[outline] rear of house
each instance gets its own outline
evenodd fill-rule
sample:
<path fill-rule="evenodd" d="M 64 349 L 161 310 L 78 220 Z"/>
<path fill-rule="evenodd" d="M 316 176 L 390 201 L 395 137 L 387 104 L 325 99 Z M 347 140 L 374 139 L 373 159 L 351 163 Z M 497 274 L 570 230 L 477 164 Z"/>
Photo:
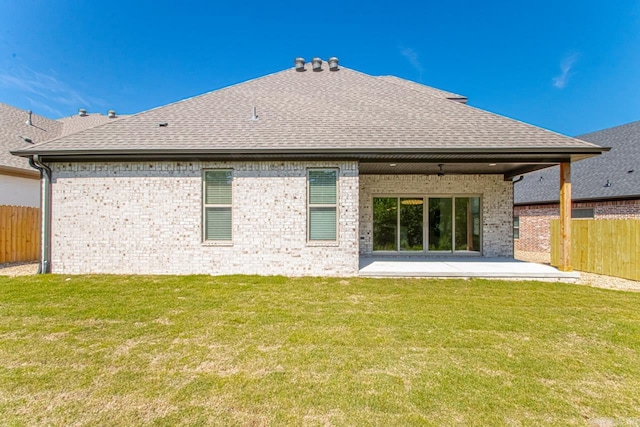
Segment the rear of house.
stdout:
<path fill-rule="evenodd" d="M 513 178 L 522 173 L 598 154 L 602 148 L 470 107 L 464 97 L 393 77 L 375 77 L 337 66 L 337 60 L 308 62 L 296 61 L 296 67 L 125 118 L 17 152 L 20 156 L 31 157 L 44 174 L 50 197 L 44 220 L 49 224 L 44 269 L 59 273 L 231 274 L 257 274 L 357 276 L 360 257 L 409 255 L 424 259 L 439 255 L 513 257 Z"/>

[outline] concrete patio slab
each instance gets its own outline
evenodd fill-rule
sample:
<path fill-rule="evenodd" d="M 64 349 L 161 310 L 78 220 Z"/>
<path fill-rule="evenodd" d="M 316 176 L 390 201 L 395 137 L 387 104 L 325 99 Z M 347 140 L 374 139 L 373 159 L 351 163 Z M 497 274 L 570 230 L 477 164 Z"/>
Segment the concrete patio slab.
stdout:
<path fill-rule="evenodd" d="M 573 282 L 579 280 L 579 272 L 562 272 L 548 265 L 526 262 L 509 258 L 461 257 L 426 257 L 404 256 L 360 256 L 359 275 L 367 277 L 433 277 L 456 278 L 484 278 L 553 280 Z"/>

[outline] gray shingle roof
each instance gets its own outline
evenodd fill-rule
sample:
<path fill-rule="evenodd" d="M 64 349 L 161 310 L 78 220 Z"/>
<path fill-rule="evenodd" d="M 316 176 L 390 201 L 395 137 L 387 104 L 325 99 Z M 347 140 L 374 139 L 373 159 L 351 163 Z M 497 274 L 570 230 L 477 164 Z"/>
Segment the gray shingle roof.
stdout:
<path fill-rule="evenodd" d="M 34 144 L 39 143 L 58 136 L 63 126 L 61 123 L 32 113 L 32 127 L 26 124 L 28 116 L 26 111 L 4 104 L 0 103 L 0 168 L 15 170 L 23 170 L 37 173 L 34 169 L 29 166 L 27 159 L 22 158 L 11 155 L 9 151 L 28 148 Z M 21 137 L 29 138 L 33 144 L 24 141 Z"/>
<path fill-rule="evenodd" d="M 577 200 L 618 198 L 640 198 L 640 120 L 631 123 L 579 136 L 577 138 L 606 147 L 611 147 L 610 151 L 599 156 L 580 161 L 572 165 L 572 199 Z M 515 185 L 515 204 L 528 204 L 550 202 L 557 202 L 559 198 L 559 169 L 557 166 L 525 175 L 523 180 Z"/>
<path fill-rule="evenodd" d="M 37 175 L 37 171 L 29 166 L 27 159 L 12 155 L 10 151 L 25 149 L 46 141 L 71 134 L 117 120 L 125 116 L 120 116 L 113 118 L 99 114 L 89 114 L 83 117 L 77 116 L 72 116 L 54 120 L 32 113 L 32 126 L 26 124 L 28 116 L 27 111 L 0 103 L 0 168 L 9 171 L 27 171 Z M 25 141 L 23 137 L 33 141 L 30 143 Z"/>
<path fill-rule="evenodd" d="M 91 128 L 114 121 L 127 116 L 119 116 L 112 119 L 100 114 L 89 114 L 83 117 L 77 116 L 72 116 L 54 120 L 32 113 L 32 126 L 26 124 L 28 116 L 27 111 L 0 103 L 0 169 L 15 171 L 27 171 L 37 175 L 37 171 L 29 166 L 27 159 L 12 155 L 10 151 L 26 149 L 43 142 Z M 33 141 L 30 143 L 25 141 L 23 137 Z"/>
<path fill-rule="evenodd" d="M 310 63 L 305 72 L 298 72 L 293 68 L 147 111 L 22 150 L 21 154 L 65 154 L 101 151 L 122 154 L 134 152 L 159 152 L 189 150 L 216 153 L 228 151 L 300 151 L 321 153 L 330 150 L 426 150 L 451 149 L 470 150 L 487 149 L 507 151 L 515 149 L 574 150 L 598 148 L 587 143 L 450 100 L 464 97 L 393 77 L 374 77 L 344 67 L 332 73 L 325 64 L 321 72 L 312 72 Z M 251 120 L 253 106 L 257 108 L 258 120 Z"/>

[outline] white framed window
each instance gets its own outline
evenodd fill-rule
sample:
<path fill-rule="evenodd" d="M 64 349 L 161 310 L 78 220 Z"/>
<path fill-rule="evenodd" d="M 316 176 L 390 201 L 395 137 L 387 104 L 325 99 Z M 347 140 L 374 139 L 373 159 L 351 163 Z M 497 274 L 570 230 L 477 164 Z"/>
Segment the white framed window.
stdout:
<path fill-rule="evenodd" d="M 307 176 L 308 187 L 307 208 L 307 214 L 308 222 L 307 227 L 308 233 L 308 241 L 313 242 L 337 242 L 337 224 L 338 218 L 337 205 L 338 195 L 337 191 L 338 169 L 309 169 Z"/>
<path fill-rule="evenodd" d="M 520 223 L 519 218 L 518 216 L 514 216 L 513 219 L 513 238 L 515 239 L 519 239 L 519 233 Z"/>
<path fill-rule="evenodd" d="M 203 183 L 203 241 L 208 242 L 230 242 L 232 239 L 232 191 L 233 171 L 230 169 L 217 169 L 215 170 L 204 170 L 202 179 Z"/>

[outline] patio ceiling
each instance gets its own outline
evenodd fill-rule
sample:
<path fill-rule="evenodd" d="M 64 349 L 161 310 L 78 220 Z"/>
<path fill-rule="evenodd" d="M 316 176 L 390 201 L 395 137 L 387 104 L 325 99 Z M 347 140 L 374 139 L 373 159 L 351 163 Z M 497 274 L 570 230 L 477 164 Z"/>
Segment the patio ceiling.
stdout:
<path fill-rule="evenodd" d="M 558 163 L 490 163 L 486 162 L 480 163 L 452 163 L 440 162 L 436 163 L 428 162 L 413 162 L 409 163 L 391 162 L 360 162 L 359 171 L 360 175 L 378 174 L 382 175 L 389 174 L 416 174 L 435 175 L 439 173 L 440 169 L 439 165 L 442 164 L 442 169 L 446 175 L 473 174 L 499 174 L 504 175 L 507 180 L 521 174 L 552 166 Z"/>

